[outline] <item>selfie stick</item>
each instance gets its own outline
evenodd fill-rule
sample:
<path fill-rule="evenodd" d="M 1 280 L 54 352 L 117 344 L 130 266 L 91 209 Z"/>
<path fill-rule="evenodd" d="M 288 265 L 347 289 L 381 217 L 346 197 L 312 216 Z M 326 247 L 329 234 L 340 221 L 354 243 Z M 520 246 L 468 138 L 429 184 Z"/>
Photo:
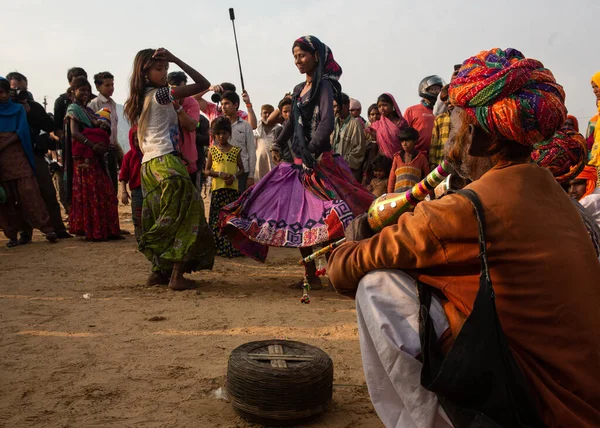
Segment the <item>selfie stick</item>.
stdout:
<path fill-rule="evenodd" d="M 245 91 L 244 81 L 242 72 L 241 63 L 238 45 L 236 32 L 235 23 L 235 15 L 234 10 L 233 8 L 229 8 L 229 13 L 233 28 L 235 42 L 237 55 L 238 59 L 238 63 L 240 71 L 240 75 L 242 88 L 242 91 Z"/>

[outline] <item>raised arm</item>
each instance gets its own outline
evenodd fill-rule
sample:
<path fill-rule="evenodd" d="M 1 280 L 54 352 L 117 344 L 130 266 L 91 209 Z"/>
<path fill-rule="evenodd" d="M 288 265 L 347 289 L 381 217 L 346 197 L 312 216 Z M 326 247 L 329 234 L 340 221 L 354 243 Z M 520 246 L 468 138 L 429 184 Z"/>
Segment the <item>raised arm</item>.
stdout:
<path fill-rule="evenodd" d="M 244 102 L 246 106 L 248 114 L 248 121 L 251 126 L 253 130 L 257 129 L 258 123 L 256 115 L 254 109 L 253 111 L 253 106 L 250 100 L 249 94 L 245 90 L 242 94 L 242 99 Z"/>
<path fill-rule="evenodd" d="M 154 54 L 154 58 L 168 61 L 169 62 L 174 63 L 186 73 L 195 83 L 174 88 L 172 94 L 173 98 L 180 99 L 195 95 L 209 89 L 210 87 L 210 82 L 200 73 L 164 48 L 158 48 Z"/>

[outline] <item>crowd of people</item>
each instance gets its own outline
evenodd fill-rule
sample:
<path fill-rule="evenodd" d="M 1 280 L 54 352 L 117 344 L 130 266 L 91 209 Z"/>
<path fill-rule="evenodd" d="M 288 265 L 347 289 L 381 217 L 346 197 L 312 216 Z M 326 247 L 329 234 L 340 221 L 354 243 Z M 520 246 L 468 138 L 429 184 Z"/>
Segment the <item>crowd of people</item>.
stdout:
<path fill-rule="evenodd" d="M 422 295 L 416 293 L 415 279 L 433 289 L 430 314 L 435 335 L 444 345 L 457 339 L 476 307 L 480 280 L 478 255 L 486 254 L 487 279 L 494 285 L 498 315 L 516 360 L 534 394 L 535 409 L 481 410 L 494 420 L 510 424 L 516 419 L 528 419 L 532 426 L 592 425 L 600 419 L 599 305 L 600 195 L 597 172 L 600 165 L 600 116 L 591 118 L 585 137 L 580 134 L 577 119 L 567 114 L 564 91 L 544 65 L 512 49 L 485 51 L 455 66 L 448 83 L 439 75 L 426 76 L 417 86 L 420 102 L 402 111 L 393 94 L 385 93 L 373 98 L 363 119 L 362 103 L 343 92 L 339 80 L 342 70 L 329 47 L 312 35 L 295 40 L 292 51 L 295 64 L 305 79 L 274 106 L 263 104 L 257 116 L 247 91 L 239 95 L 232 83 L 215 84 L 166 49 L 144 49 L 135 56 L 124 116 L 131 126 L 127 154 L 119 146 L 113 74 L 98 72 L 92 80 L 98 96 L 94 96 L 86 71 L 77 67 L 68 70 L 68 90 L 57 99 L 51 116 L 27 90 L 27 77 L 15 71 L 0 79 L 0 225 L 11 247 L 29 243 L 35 227 L 52 243 L 77 235 L 93 241 L 123 239 L 117 203 L 130 204 L 138 248 L 152 264 L 147 286 L 166 285 L 175 291 L 191 287 L 185 273 L 213 268 L 215 255 L 266 260 L 269 246 L 298 248 L 304 258 L 316 247 L 345 237 L 348 241 L 330 254 L 328 270 L 330 284 L 341 293 L 356 298 L 361 344 L 367 382 L 376 410 L 386 426 L 447 426 L 455 413 L 438 403 L 435 393 L 421 386 L 419 319 Z M 404 193 L 427 177 L 444 159 L 452 165 L 456 193 L 438 197 L 434 195 L 373 237 L 365 214 L 375 199 L 386 193 Z M 294 287 L 324 288 L 314 262 L 306 263 L 306 275 Z M 600 110 L 600 75 L 591 78 L 596 104 Z M 207 219 L 201 194 L 210 187 L 210 211 Z M 475 193 L 478 216 L 460 187 Z M 183 71 L 168 73 L 172 62 Z M 59 200 L 69 218 L 62 218 Z M 405 370 L 389 370 L 399 363 Z"/>

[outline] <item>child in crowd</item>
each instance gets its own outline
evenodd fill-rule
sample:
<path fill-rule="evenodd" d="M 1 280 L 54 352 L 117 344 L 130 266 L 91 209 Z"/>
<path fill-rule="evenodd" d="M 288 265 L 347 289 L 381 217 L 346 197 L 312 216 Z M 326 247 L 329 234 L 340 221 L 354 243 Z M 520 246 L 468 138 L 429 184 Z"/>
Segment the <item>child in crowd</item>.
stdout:
<path fill-rule="evenodd" d="M 126 206 L 131 199 L 131 208 L 136 240 L 139 241 L 142 231 L 141 220 L 143 197 L 140 174 L 143 155 L 139 147 L 139 143 L 137 133 L 137 126 L 133 125 L 129 132 L 129 137 L 130 149 L 124 156 L 120 172 L 119 178 L 121 190 L 121 202 Z M 127 191 L 128 184 L 131 195 Z"/>
<path fill-rule="evenodd" d="M 212 124 L 213 136 L 216 144 L 209 148 L 205 174 L 212 177 L 212 191 L 209 218 L 209 223 L 214 235 L 217 255 L 227 257 L 238 257 L 242 254 L 234 248 L 228 238 L 220 235 L 218 226 L 220 209 L 237 200 L 239 196 L 238 178 L 245 173 L 241 155 L 241 148 L 231 145 L 232 126 L 229 118 L 222 116 L 215 119 Z"/>
<path fill-rule="evenodd" d="M 401 151 L 394 155 L 392 167 L 388 182 L 388 193 L 401 193 L 407 191 L 429 174 L 430 170 L 428 159 L 415 148 L 419 137 L 418 131 L 412 127 L 408 127 L 400 130 L 398 137 L 402 148 Z"/>
<path fill-rule="evenodd" d="M 373 178 L 373 171 L 372 167 L 373 162 L 379 153 L 379 147 L 378 147 L 375 135 L 369 132 L 365 132 L 367 146 L 365 156 L 363 163 L 363 175 L 361 183 L 366 186 L 370 183 Z M 372 104 L 368 109 L 368 121 L 365 127 L 367 128 L 379 120 L 381 116 L 377 104 Z"/>
<path fill-rule="evenodd" d="M 373 177 L 366 189 L 378 198 L 387 192 L 388 182 L 392 165 L 392 161 L 384 156 L 378 156 L 371 162 L 371 169 L 373 173 Z"/>

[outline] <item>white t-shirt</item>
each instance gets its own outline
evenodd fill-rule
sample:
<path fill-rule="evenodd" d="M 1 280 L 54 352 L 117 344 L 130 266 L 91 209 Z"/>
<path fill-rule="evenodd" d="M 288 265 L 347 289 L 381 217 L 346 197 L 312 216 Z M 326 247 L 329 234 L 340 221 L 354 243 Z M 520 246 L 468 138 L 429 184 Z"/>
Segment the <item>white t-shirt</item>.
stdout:
<path fill-rule="evenodd" d="M 143 153 L 142 164 L 156 158 L 177 151 L 179 144 L 179 131 L 177 114 L 172 104 L 172 99 L 169 87 L 163 87 L 156 90 L 151 100 L 148 105 L 150 110 L 148 113 L 146 128 L 142 141 L 141 148 Z M 149 90 L 145 96 L 151 96 L 151 90 Z"/>
<path fill-rule="evenodd" d="M 581 199 L 579 202 L 593 218 L 600 228 L 600 188 L 597 188 L 593 193 Z"/>

